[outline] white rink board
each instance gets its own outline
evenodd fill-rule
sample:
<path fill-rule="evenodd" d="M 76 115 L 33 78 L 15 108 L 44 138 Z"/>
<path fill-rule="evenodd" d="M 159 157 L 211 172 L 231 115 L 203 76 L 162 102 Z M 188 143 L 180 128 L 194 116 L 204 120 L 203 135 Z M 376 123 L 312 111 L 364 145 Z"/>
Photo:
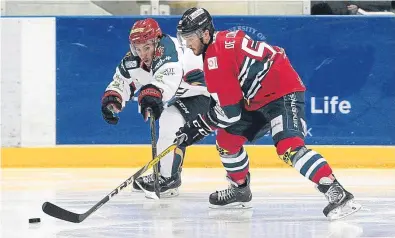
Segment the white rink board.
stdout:
<path fill-rule="evenodd" d="M 56 123 L 56 39 L 56 19 L 52 17 L 41 18 L 37 17 L 10 17 L 8 18 L 0 18 L 2 27 L 1 32 L 2 51 L 1 56 L 1 109 L 2 133 L 1 135 L 2 147 L 15 147 L 50 146 L 55 145 Z"/>

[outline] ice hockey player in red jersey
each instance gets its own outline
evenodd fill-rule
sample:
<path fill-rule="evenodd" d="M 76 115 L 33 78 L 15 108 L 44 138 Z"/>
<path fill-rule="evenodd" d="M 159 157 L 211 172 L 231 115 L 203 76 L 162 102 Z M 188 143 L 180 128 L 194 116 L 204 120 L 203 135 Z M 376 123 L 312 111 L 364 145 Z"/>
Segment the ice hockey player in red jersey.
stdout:
<path fill-rule="evenodd" d="M 329 203 L 323 210 L 324 215 L 331 219 L 337 219 L 351 214 L 359 210 L 361 206 L 355 202 L 352 194 L 345 190 L 333 174 L 332 170 L 324 157 L 317 152 L 306 147 L 304 142 L 306 131 L 304 93 L 306 89 L 302 81 L 292 66 L 283 48 L 270 45 L 262 41 L 254 41 L 242 31 L 215 31 L 211 16 L 206 9 L 199 8 L 191 8 L 184 13 L 177 27 L 178 39 L 197 55 L 202 55 L 204 60 L 203 66 L 207 88 L 212 97 L 211 108 L 207 113 L 197 115 L 195 119 L 188 122 L 176 133 L 178 141 L 184 146 L 192 145 L 217 129 L 216 141 L 221 160 L 227 172 L 227 177 L 231 184 L 229 188 L 210 194 L 209 201 L 212 207 L 248 207 L 252 197 L 250 186 L 249 159 L 243 145 L 248 141 L 253 141 L 270 131 L 278 156 L 286 163 L 293 167 L 302 175 L 316 184 L 318 190 L 324 194 Z"/>

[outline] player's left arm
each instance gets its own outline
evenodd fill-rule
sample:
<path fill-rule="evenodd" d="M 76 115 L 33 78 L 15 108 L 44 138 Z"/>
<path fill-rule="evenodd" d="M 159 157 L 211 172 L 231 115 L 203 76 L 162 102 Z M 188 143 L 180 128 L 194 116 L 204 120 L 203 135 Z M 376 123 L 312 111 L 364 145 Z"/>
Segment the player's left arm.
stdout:
<path fill-rule="evenodd" d="M 206 120 L 208 125 L 213 129 L 221 128 L 225 128 L 230 126 L 240 120 L 243 102 L 241 91 L 238 87 L 233 90 L 227 84 L 223 89 L 219 90 L 215 93 L 210 93 L 211 97 L 210 110 L 203 116 Z M 225 91 L 221 93 L 217 93 L 220 91 Z"/>

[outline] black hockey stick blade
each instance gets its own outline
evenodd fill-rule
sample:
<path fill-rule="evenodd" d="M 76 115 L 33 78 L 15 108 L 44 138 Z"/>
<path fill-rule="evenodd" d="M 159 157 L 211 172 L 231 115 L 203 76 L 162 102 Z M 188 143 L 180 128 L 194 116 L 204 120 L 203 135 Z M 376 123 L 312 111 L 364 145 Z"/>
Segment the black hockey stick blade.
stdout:
<path fill-rule="evenodd" d="M 59 219 L 75 223 L 78 223 L 82 221 L 80 218 L 81 214 L 77 214 L 66 210 L 56 205 L 49 202 L 45 202 L 42 206 L 42 210 L 47 214 L 53 217 L 55 217 Z"/>
<path fill-rule="evenodd" d="M 135 179 L 139 177 L 149 169 L 153 166 L 157 164 L 161 159 L 169 153 L 175 150 L 177 146 L 177 141 L 167 148 L 157 156 L 138 171 L 130 177 L 100 201 L 92 207 L 86 212 L 82 214 L 74 213 L 64 209 L 54 204 L 49 202 L 45 202 L 42 206 L 42 210 L 47 214 L 51 216 L 62 220 L 71 222 L 76 223 L 80 223 L 106 203 L 114 196 L 118 194 L 122 190 L 132 183 Z"/>

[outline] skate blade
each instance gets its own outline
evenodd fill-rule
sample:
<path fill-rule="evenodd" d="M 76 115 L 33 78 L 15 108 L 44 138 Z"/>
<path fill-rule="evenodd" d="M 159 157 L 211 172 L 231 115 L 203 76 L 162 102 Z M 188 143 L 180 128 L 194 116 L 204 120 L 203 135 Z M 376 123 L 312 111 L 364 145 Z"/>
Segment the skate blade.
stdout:
<path fill-rule="evenodd" d="M 179 194 L 177 187 L 176 189 L 170 189 L 164 192 L 161 192 L 160 195 L 160 199 L 164 198 L 168 198 L 177 197 Z M 145 189 L 146 193 L 145 191 L 146 198 L 151 199 L 155 199 L 157 197 L 155 193 L 154 192 L 150 192 L 146 190 Z"/>
<path fill-rule="evenodd" d="M 339 207 L 328 213 L 328 216 L 327 216 L 331 221 L 341 219 L 354 213 L 360 210 L 362 206 L 361 204 L 355 203 L 353 199 L 352 199 L 349 201 L 344 205 Z"/>
<path fill-rule="evenodd" d="M 178 188 L 173 188 L 175 189 L 168 189 L 167 191 L 160 193 L 161 197 L 165 198 L 169 198 L 178 196 L 179 195 L 179 191 Z"/>
<path fill-rule="evenodd" d="M 252 204 L 249 202 L 236 202 L 234 203 L 233 203 L 225 205 L 218 205 L 210 204 L 209 207 L 213 209 L 247 209 L 252 208 Z"/>
<path fill-rule="evenodd" d="M 141 192 L 142 190 L 145 194 L 145 197 L 151 199 L 157 200 L 161 199 L 154 193 L 156 192 L 151 192 L 143 188 L 141 184 L 137 181 L 135 181 L 137 185 L 141 188 Z"/>

